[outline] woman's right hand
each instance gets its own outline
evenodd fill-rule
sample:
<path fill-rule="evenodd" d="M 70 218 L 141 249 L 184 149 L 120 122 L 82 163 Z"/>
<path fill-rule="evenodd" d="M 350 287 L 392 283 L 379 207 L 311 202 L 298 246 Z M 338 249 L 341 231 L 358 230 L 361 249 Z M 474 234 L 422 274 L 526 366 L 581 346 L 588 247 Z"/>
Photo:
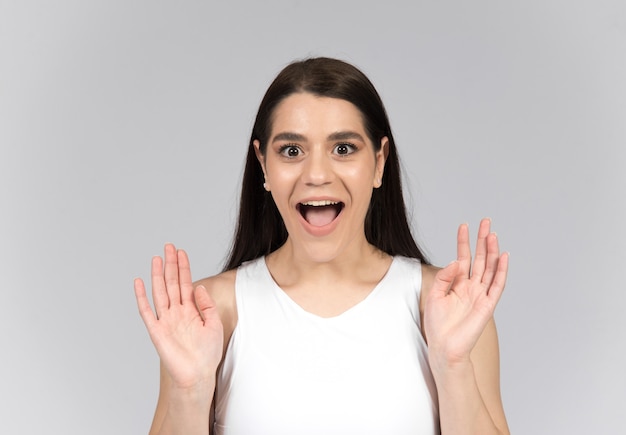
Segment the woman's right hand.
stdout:
<path fill-rule="evenodd" d="M 144 282 L 139 278 L 134 281 L 135 293 L 140 314 L 159 355 L 162 363 L 172 379 L 172 387 L 183 390 L 211 389 L 205 392 L 212 396 L 217 368 L 221 360 L 223 349 L 223 328 L 216 304 L 203 286 L 193 287 L 188 257 L 184 251 L 178 250 L 171 244 L 166 244 L 165 249 L 165 266 L 161 257 L 155 256 L 152 261 L 152 293 L 156 314 L 153 311 L 147 298 Z"/>

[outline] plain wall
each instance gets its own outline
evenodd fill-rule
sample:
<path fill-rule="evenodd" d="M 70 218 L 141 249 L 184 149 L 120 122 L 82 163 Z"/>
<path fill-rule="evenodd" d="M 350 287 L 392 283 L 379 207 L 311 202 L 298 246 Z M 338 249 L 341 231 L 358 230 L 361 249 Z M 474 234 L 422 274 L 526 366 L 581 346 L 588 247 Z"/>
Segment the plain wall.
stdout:
<path fill-rule="evenodd" d="M 386 103 L 405 170 L 407 190 L 417 237 L 437 264 L 446 264 L 454 258 L 456 226 L 469 221 L 474 234 L 481 216 L 491 216 L 503 248 L 511 252 L 511 270 L 507 288 L 495 315 L 501 340 L 502 392 L 510 427 L 515 434 L 571 434 L 614 433 L 623 426 L 626 400 L 625 288 L 624 284 L 626 123 L 626 4 L 622 1 L 390 1 L 369 2 L 237 1 L 221 4 L 209 1 L 0 1 L 0 368 L 0 429 L 3 433 L 132 434 L 147 432 L 158 393 L 158 359 L 136 309 L 132 288 L 133 277 L 149 278 L 150 257 L 160 253 L 166 241 L 188 250 L 195 279 L 218 272 L 230 242 L 245 151 L 256 109 L 269 82 L 291 60 L 313 55 L 337 56 L 357 65 L 372 79 Z"/>

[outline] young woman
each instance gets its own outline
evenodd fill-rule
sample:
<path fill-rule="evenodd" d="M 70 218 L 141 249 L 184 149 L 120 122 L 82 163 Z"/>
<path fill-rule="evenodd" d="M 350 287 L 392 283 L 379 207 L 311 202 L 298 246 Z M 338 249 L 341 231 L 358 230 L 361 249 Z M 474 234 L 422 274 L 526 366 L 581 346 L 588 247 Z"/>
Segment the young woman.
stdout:
<path fill-rule="evenodd" d="M 260 106 L 251 137 L 243 181 L 239 220 L 231 254 L 224 272 L 192 284 L 187 254 L 166 244 L 164 260 L 156 256 L 152 262 L 152 293 L 156 314 L 149 305 L 143 280 L 135 280 L 135 291 L 140 313 L 161 359 L 161 389 L 151 433 L 251 435 L 260 434 L 498 434 L 509 433 L 500 397 L 498 341 L 492 315 L 505 285 L 509 255 L 499 253 L 498 242 L 487 218 L 480 223 L 475 255 L 472 263 L 467 224 L 459 226 L 457 260 L 442 269 L 431 266 L 415 243 L 406 220 L 397 152 L 384 107 L 371 82 L 356 68 L 336 59 L 316 58 L 288 65 L 270 86 Z"/>

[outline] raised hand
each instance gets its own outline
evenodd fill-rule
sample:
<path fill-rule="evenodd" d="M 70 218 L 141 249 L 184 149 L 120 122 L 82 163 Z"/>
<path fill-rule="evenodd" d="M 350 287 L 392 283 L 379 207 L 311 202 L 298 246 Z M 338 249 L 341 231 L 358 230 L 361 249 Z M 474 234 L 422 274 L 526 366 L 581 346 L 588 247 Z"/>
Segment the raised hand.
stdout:
<path fill-rule="evenodd" d="M 451 364 L 467 362 L 471 352 L 493 314 L 505 285 L 509 258 L 507 253 L 500 255 L 496 233 L 490 233 L 490 220 L 484 218 L 480 224 L 475 258 L 472 266 L 472 260 L 468 227 L 464 224 L 459 227 L 457 241 L 457 260 L 438 272 L 425 304 L 424 311 L 424 326 L 431 357 L 436 359 L 438 363 Z"/>
<path fill-rule="evenodd" d="M 152 310 L 147 297 L 144 282 L 137 278 L 134 283 L 135 293 L 140 314 L 146 326 L 163 364 L 172 379 L 173 387 L 181 389 L 201 388 L 206 385 L 213 385 L 216 371 L 221 359 L 223 346 L 223 328 L 216 305 L 205 288 L 201 286 L 193 288 L 189 263 L 186 253 L 169 244 L 165 248 L 165 266 L 161 257 L 154 257 L 152 261 L 152 293 L 156 314 Z"/>

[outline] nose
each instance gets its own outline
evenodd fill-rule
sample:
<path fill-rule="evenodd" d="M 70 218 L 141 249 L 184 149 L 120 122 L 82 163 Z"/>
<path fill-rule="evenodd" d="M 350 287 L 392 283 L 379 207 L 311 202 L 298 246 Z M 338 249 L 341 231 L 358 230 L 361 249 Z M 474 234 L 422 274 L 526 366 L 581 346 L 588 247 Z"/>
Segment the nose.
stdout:
<path fill-rule="evenodd" d="M 322 150 L 316 149 L 318 150 L 312 150 L 305 162 L 303 170 L 302 178 L 305 183 L 310 186 L 319 186 L 331 183 L 334 176 L 331 159 Z"/>

